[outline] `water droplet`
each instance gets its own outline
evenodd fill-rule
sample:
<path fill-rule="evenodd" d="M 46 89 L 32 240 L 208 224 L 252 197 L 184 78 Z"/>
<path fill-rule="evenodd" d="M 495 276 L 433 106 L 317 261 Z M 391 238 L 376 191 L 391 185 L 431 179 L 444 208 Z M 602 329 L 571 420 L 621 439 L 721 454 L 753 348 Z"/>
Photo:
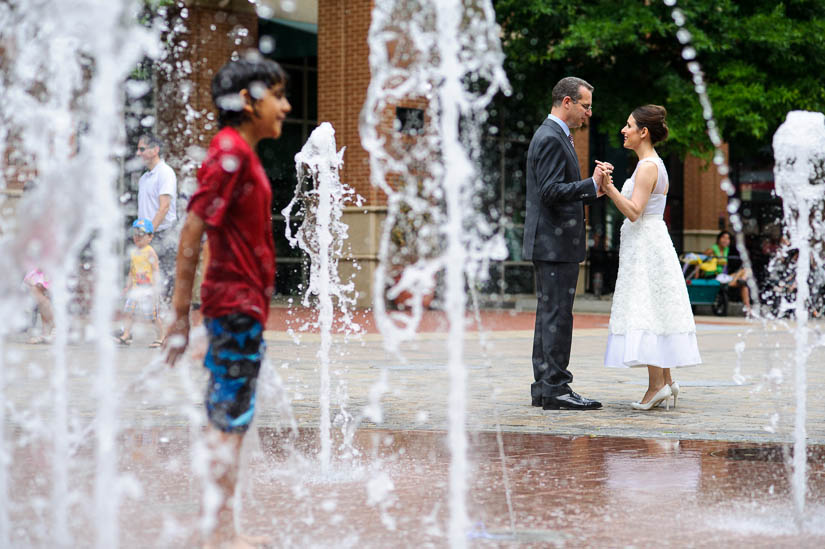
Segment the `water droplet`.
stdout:
<path fill-rule="evenodd" d="M 216 102 L 219 108 L 226 110 L 231 110 L 238 111 L 242 110 L 244 103 L 242 97 L 236 93 L 231 94 L 227 94 L 218 98 Z"/>
<path fill-rule="evenodd" d="M 268 5 L 261 2 L 258 2 L 256 6 L 256 11 L 259 18 L 266 19 L 274 17 L 274 9 Z"/>
<path fill-rule="evenodd" d="M 273 37 L 266 35 L 261 37 L 259 44 L 259 48 L 262 53 L 267 54 L 272 53 L 275 49 L 275 41 Z"/>
<path fill-rule="evenodd" d="M 151 90 L 151 86 L 149 82 L 143 81 L 130 80 L 126 82 L 126 92 L 128 97 L 132 99 L 139 98 L 143 96 Z"/>
<path fill-rule="evenodd" d="M 677 38 L 682 44 L 686 44 L 690 42 L 692 38 L 691 34 L 688 30 L 684 29 L 680 29 L 677 33 Z"/>
<path fill-rule="evenodd" d="M 672 17 L 674 21 L 677 25 L 681 27 L 685 22 L 685 17 L 683 13 L 680 9 L 676 8 L 677 9 L 674 9 L 672 13 Z"/>
<path fill-rule="evenodd" d="M 145 166 L 142 159 L 139 157 L 135 156 L 128 159 L 125 164 L 126 171 L 136 171 L 143 170 Z"/>
<path fill-rule="evenodd" d="M 293 0 L 281 0 L 280 5 L 281 3 L 281 9 L 289 13 L 294 12 L 296 9 L 296 2 Z"/>
<path fill-rule="evenodd" d="M 689 46 L 688 46 L 683 49 L 682 53 L 682 57 L 686 60 L 693 60 L 696 56 L 696 51 L 693 47 Z"/>
<path fill-rule="evenodd" d="M 664 0 L 664 4 L 667 6 L 671 7 L 676 5 L 676 0 Z"/>
<path fill-rule="evenodd" d="M 207 152 L 205 148 L 200 146 L 192 145 L 186 148 L 186 155 L 190 158 L 195 162 L 199 164 L 205 159 Z"/>
<path fill-rule="evenodd" d="M 254 99 L 258 100 L 263 98 L 265 94 L 267 89 L 265 85 L 260 82 L 254 82 L 250 85 L 249 90 L 250 94 Z"/>

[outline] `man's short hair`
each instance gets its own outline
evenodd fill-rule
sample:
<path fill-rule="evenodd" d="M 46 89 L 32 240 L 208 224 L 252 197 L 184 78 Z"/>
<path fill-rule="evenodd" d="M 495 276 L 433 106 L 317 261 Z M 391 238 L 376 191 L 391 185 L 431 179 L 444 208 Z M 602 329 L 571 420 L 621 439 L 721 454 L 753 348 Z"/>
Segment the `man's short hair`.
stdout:
<path fill-rule="evenodd" d="M 578 101 L 581 97 L 580 88 L 583 87 L 592 93 L 594 87 L 583 79 L 575 77 L 564 77 L 554 87 L 552 91 L 552 106 L 560 106 L 564 98 L 568 96 L 574 101 Z"/>
<path fill-rule="evenodd" d="M 218 112 L 218 121 L 219 127 L 231 126 L 237 127 L 247 119 L 239 93 L 245 89 L 249 90 L 252 85 L 257 83 L 267 88 L 280 84 L 286 85 L 288 78 L 287 74 L 278 63 L 269 59 L 258 57 L 233 60 L 225 64 L 214 76 L 211 86 L 212 98 Z"/>
<path fill-rule="evenodd" d="M 154 147 L 158 147 L 159 151 L 159 155 L 162 151 L 162 144 L 159 138 L 154 134 L 150 132 L 147 132 L 140 135 L 139 141 L 143 141 L 147 147 L 151 148 Z"/>

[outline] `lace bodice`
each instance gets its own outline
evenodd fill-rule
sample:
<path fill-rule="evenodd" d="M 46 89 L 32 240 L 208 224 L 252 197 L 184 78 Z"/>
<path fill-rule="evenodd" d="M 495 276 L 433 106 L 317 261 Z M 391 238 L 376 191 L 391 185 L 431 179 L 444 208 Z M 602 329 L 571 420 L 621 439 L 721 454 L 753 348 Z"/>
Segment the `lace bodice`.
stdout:
<path fill-rule="evenodd" d="M 660 157 L 657 155 L 639 160 L 637 164 L 636 168 L 631 176 L 625 183 L 622 188 L 621 194 L 627 198 L 631 198 L 633 190 L 635 186 L 635 177 L 638 171 L 640 165 L 644 162 L 650 162 L 655 164 L 658 169 L 657 181 L 649 200 L 643 213 L 646 216 L 651 215 L 662 216 L 665 210 L 666 202 L 666 192 L 669 186 L 669 181 L 666 169 Z"/>

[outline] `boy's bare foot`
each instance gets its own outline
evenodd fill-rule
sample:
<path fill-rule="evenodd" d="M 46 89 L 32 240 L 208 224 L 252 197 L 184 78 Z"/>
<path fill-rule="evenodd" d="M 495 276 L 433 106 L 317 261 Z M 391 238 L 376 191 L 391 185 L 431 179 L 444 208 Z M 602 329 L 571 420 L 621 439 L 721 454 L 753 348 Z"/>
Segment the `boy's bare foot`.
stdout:
<path fill-rule="evenodd" d="M 234 538 L 229 539 L 214 537 L 206 542 L 203 549 L 262 549 L 272 540 L 266 536 L 251 536 L 243 534 L 237 534 Z"/>

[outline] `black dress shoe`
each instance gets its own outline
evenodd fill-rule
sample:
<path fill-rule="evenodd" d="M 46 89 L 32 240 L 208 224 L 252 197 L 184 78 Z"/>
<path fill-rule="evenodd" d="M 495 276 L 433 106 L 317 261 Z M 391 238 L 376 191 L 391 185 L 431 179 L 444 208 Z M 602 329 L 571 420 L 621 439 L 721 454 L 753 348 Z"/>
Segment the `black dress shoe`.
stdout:
<path fill-rule="evenodd" d="M 571 409 L 576 410 L 583 410 L 598 409 L 603 406 L 600 402 L 583 397 L 572 391 L 570 393 L 559 395 L 552 397 L 543 397 L 542 402 L 542 408 L 545 410 Z"/>

